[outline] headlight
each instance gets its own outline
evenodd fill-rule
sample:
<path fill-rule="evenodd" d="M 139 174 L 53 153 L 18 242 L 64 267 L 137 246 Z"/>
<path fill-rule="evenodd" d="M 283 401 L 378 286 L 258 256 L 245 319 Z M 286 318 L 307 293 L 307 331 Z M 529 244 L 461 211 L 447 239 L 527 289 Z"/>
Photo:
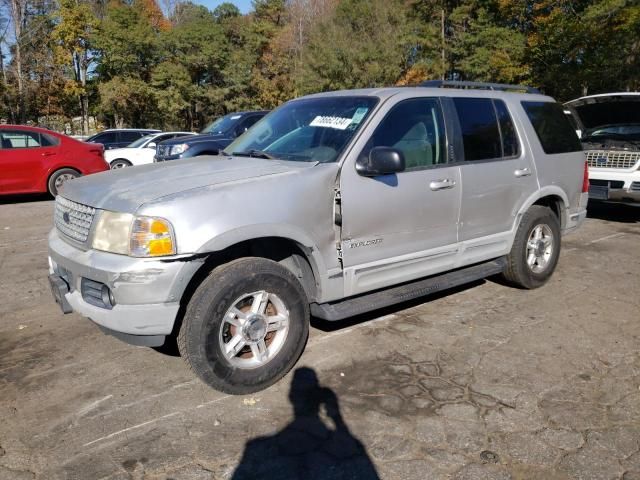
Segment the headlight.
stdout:
<path fill-rule="evenodd" d="M 132 224 L 129 250 L 130 256 L 141 257 L 152 257 L 176 254 L 174 235 L 172 227 L 168 221 L 161 218 L 153 217 L 136 217 Z"/>
<path fill-rule="evenodd" d="M 180 145 L 175 145 L 171 146 L 169 150 L 169 156 L 182 154 L 184 152 L 189 148 L 189 144 L 178 144 Z"/>
<path fill-rule="evenodd" d="M 172 226 L 167 220 L 155 217 L 134 216 L 130 214 L 125 214 L 106 211 L 102 211 L 94 232 L 92 248 L 99 250 L 136 257 L 152 257 L 176 254 L 176 244 Z"/>
<path fill-rule="evenodd" d="M 118 213 L 107 211 L 101 211 L 98 222 L 95 228 L 93 239 L 92 248 L 98 250 L 127 255 L 129 254 L 129 247 L 130 229 L 134 217 L 130 214 Z"/>

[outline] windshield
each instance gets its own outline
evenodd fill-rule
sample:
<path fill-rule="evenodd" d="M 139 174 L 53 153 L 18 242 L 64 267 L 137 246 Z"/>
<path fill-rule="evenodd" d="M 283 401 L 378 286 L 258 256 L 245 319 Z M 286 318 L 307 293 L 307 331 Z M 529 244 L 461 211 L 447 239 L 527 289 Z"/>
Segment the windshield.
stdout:
<path fill-rule="evenodd" d="M 615 125 L 609 125 L 596 128 L 586 131 L 584 138 L 597 137 L 617 138 L 640 141 L 640 124 L 617 124 Z"/>
<path fill-rule="evenodd" d="M 223 153 L 256 157 L 327 163 L 336 161 L 344 149 L 377 103 L 379 99 L 372 97 L 331 96 L 325 97 L 296 100 L 287 103 L 265 117 L 225 149 Z"/>
<path fill-rule="evenodd" d="M 203 129 L 200 133 L 203 134 L 218 134 L 223 133 L 231 129 L 236 122 L 241 119 L 242 115 L 240 114 L 229 114 L 219 118 L 214 121 Z"/>
<path fill-rule="evenodd" d="M 154 135 L 147 135 L 142 137 L 128 145 L 127 144 L 127 148 L 139 148 L 143 146 L 143 145 L 154 137 Z"/>

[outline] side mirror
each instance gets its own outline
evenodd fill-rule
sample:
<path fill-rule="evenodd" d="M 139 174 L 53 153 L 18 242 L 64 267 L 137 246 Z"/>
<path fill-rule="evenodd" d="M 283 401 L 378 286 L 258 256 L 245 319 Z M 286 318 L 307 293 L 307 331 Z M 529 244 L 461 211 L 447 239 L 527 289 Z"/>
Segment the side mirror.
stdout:
<path fill-rule="evenodd" d="M 403 153 L 401 151 L 388 147 L 374 147 L 370 152 L 368 157 L 356 162 L 356 170 L 361 176 L 372 177 L 397 173 L 405 170 L 405 161 Z"/>
<path fill-rule="evenodd" d="M 146 145 L 146 148 L 151 148 L 155 149 L 156 148 L 156 144 L 155 142 L 151 142 Z"/>

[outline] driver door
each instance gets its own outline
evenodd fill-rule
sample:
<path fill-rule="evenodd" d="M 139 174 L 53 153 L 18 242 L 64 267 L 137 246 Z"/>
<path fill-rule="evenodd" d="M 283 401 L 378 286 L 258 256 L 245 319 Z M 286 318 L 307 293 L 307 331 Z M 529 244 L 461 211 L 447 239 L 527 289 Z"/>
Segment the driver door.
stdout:
<path fill-rule="evenodd" d="M 435 274 L 455 267 L 458 259 L 458 225 L 461 191 L 459 167 L 448 164 L 446 132 L 440 102 L 437 98 L 413 97 L 396 103 L 387 109 L 383 119 L 373 132 L 359 155 L 366 156 L 373 147 L 384 146 L 399 150 L 404 154 L 406 170 L 397 174 L 372 177 L 359 176 L 353 165 L 345 164 L 342 170 L 340 186 L 342 217 L 342 234 L 341 245 L 345 282 L 345 296 L 353 295 Z"/>

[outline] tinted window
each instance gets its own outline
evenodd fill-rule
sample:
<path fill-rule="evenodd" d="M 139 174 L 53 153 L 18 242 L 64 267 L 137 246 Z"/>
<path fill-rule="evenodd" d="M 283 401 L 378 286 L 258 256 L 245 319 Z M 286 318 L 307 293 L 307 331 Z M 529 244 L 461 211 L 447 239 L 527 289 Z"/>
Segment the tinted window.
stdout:
<path fill-rule="evenodd" d="M 99 143 L 114 143 L 116 140 L 116 133 L 114 132 L 105 132 L 96 135 L 92 137 L 87 140 L 88 142 Z"/>
<path fill-rule="evenodd" d="M 0 147 L 4 149 L 15 148 L 32 148 L 57 144 L 57 139 L 48 135 L 42 135 L 37 132 L 14 130 L 4 130 L 0 132 Z"/>
<path fill-rule="evenodd" d="M 120 138 L 119 142 L 128 142 L 130 143 L 140 138 L 145 135 L 145 132 L 127 131 L 123 131 L 125 132 L 119 132 Z"/>
<path fill-rule="evenodd" d="M 247 129 L 248 129 L 256 123 L 262 116 L 254 115 L 256 116 L 253 116 L 249 117 L 242 122 L 242 128 L 246 130 Z"/>
<path fill-rule="evenodd" d="M 393 107 L 376 129 L 362 154 L 368 155 L 371 148 L 382 146 L 395 148 L 404 154 L 406 170 L 414 170 L 438 164 L 446 163 L 446 138 L 440 104 L 436 99 L 426 98 L 418 98 L 404 101 Z"/>
<path fill-rule="evenodd" d="M 494 100 L 494 104 L 496 109 L 502 138 L 503 156 L 506 157 L 512 157 L 517 156 L 519 152 L 519 148 L 516 131 L 507 108 L 503 101 L 499 100 Z"/>
<path fill-rule="evenodd" d="M 467 161 L 482 160 L 500 158 L 502 155 L 502 148 L 500 134 L 492 99 L 476 98 L 453 98 L 462 131 L 465 159 Z"/>
<path fill-rule="evenodd" d="M 560 104 L 551 102 L 521 102 L 536 132 L 545 153 L 550 154 L 554 154 L 578 151 L 583 150 L 577 135 Z"/>

